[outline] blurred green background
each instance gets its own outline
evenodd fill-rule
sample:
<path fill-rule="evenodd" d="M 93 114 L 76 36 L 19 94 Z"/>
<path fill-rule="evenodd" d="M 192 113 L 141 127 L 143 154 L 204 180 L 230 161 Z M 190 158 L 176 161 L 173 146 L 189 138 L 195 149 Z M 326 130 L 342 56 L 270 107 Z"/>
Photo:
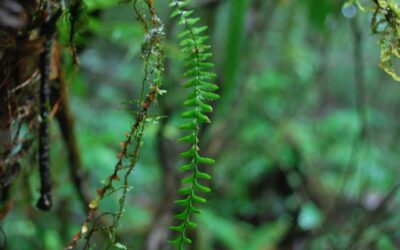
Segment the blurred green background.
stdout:
<path fill-rule="evenodd" d="M 379 55 L 378 39 L 370 31 L 370 13 L 359 12 L 353 20 L 342 16 L 342 2 L 331 0 L 193 0 L 192 7 L 208 27 L 222 99 L 214 103 L 213 123 L 202 134 L 202 151 L 217 160 L 217 164 L 206 170 L 213 174 L 212 191 L 202 214 L 197 217 L 199 224 L 191 249 L 202 250 L 216 249 L 243 250 L 295 249 L 400 249 L 399 212 L 399 197 L 396 192 L 399 180 L 400 98 L 400 84 L 395 82 L 378 67 Z M 94 198 L 96 187 L 112 172 L 119 146 L 134 119 L 134 102 L 139 98 L 143 68 L 140 52 L 143 32 L 131 5 L 114 0 L 86 0 L 89 17 L 87 28 L 79 37 L 81 68 L 77 70 L 66 66 L 71 105 L 89 194 Z M 176 35 L 179 30 L 169 16 L 168 1 L 155 1 L 156 8 L 165 25 L 166 70 L 162 88 L 168 92 L 159 98 L 146 129 L 140 161 L 130 178 L 131 189 L 117 236 L 119 243 L 114 249 L 168 249 L 169 229 L 178 179 L 179 154 L 183 146 L 174 141 L 181 135 L 178 128 L 185 92 L 182 86 L 182 57 Z M 54 210 L 48 214 L 33 208 L 38 196 L 38 176 L 29 174 L 28 166 L 18 180 L 21 190 L 15 194 L 16 204 L 1 226 L 7 235 L 7 249 L 62 249 L 78 229 L 85 216 L 82 205 L 69 178 L 65 148 L 58 127 L 54 124 L 52 131 L 51 162 L 54 180 Z M 101 211 L 115 211 L 118 204 L 118 194 L 103 200 Z M 101 249 L 108 235 L 99 233 L 94 239 L 94 249 Z"/>

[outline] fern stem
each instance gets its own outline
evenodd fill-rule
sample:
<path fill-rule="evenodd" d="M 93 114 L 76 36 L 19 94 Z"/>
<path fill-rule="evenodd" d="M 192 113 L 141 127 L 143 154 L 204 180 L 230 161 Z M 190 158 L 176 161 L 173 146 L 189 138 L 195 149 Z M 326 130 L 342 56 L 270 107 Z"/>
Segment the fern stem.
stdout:
<path fill-rule="evenodd" d="M 171 229 L 178 232 L 178 238 L 170 242 L 177 245 L 178 250 L 184 249 L 184 243 L 191 243 L 191 240 L 186 235 L 188 228 L 194 228 L 198 225 L 191 221 L 192 214 L 201 212 L 192 205 L 196 202 L 204 203 L 207 200 L 195 194 L 197 191 L 208 192 L 211 190 L 198 182 L 199 179 L 210 179 L 209 175 L 200 172 L 199 167 L 200 163 L 212 164 L 214 160 L 199 156 L 199 128 L 201 123 L 210 123 L 209 118 L 202 113 L 212 111 L 212 107 L 204 102 L 208 100 L 218 99 L 218 95 L 206 91 L 212 91 L 218 88 L 215 84 L 208 83 L 202 80 L 214 78 L 215 74 L 201 70 L 214 65 L 204 62 L 209 57 L 210 53 L 203 53 L 208 47 L 201 43 L 208 37 L 198 35 L 207 29 L 205 26 L 197 28 L 193 26 L 200 18 L 190 18 L 192 11 L 187 11 L 182 8 L 190 2 L 186 1 L 172 0 L 170 6 L 176 7 L 171 17 L 179 16 L 179 23 L 184 25 L 184 30 L 179 36 L 183 37 L 188 36 L 188 38 L 182 40 L 181 45 L 187 54 L 186 63 L 190 68 L 185 74 L 189 79 L 184 86 L 188 88 L 193 88 L 184 103 L 184 105 L 192 108 L 181 115 L 185 118 L 192 118 L 191 122 L 182 124 L 182 129 L 189 131 L 189 134 L 180 138 L 179 141 L 188 142 L 190 145 L 189 149 L 181 154 L 182 157 L 189 158 L 189 163 L 181 167 L 183 171 L 191 171 L 190 175 L 182 180 L 183 187 L 178 191 L 187 197 L 175 202 L 185 207 L 183 212 L 175 216 L 183 221 L 180 225 L 171 227 Z"/>
<path fill-rule="evenodd" d="M 196 105 L 195 132 L 194 130 L 195 135 L 195 139 L 194 146 L 196 151 L 198 150 L 199 142 L 198 138 L 199 126 L 199 119 L 198 115 L 200 111 L 199 94 L 198 96 L 199 90 L 199 81 L 200 77 L 199 64 L 199 54 L 198 56 L 199 51 L 198 44 L 192 29 L 183 14 L 183 9 L 179 6 L 178 1 L 174 1 L 181 16 L 185 23 L 185 28 L 190 32 L 190 36 L 193 42 L 193 45 L 195 49 L 196 68 L 197 70 L 196 75 L 196 79 L 197 79 L 195 88 L 196 92 Z M 195 190 L 195 183 L 197 178 L 198 164 L 196 157 L 194 157 L 193 160 L 194 162 L 192 170 L 194 176 L 192 181 L 191 186 L 188 210 L 187 216 L 184 221 L 184 229 L 182 233 L 178 247 L 179 250 L 183 249 L 183 241 L 186 234 L 187 225 L 191 214 L 193 213 L 192 208 L 189 204 L 192 204 Z"/>

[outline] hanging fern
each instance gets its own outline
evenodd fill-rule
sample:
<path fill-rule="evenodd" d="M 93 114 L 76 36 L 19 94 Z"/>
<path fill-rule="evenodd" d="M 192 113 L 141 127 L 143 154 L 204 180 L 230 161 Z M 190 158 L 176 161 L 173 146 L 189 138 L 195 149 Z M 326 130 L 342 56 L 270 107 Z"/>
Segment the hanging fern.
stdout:
<path fill-rule="evenodd" d="M 179 168 L 184 172 L 189 172 L 188 176 L 182 179 L 182 187 L 178 192 L 185 197 L 175 202 L 183 207 L 183 211 L 175 216 L 181 223 L 177 226 L 170 227 L 178 234 L 176 239 L 170 242 L 176 244 L 178 249 L 183 249 L 184 244 L 191 243 L 191 241 L 187 234 L 189 228 L 195 228 L 197 225 L 193 221 L 193 214 L 202 212 L 195 207 L 195 203 L 205 203 L 206 199 L 200 196 L 200 192 L 207 193 L 211 191 L 211 189 L 201 184 L 200 179 L 207 180 L 212 179 L 209 174 L 200 171 L 199 164 L 214 164 L 213 159 L 200 156 L 199 141 L 199 132 L 200 126 L 204 123 L 210 123 L 210 120 L 205 113 L 212 112 L 212 108 L 207 102 L 219 99 L 218 95 L 214 93 L 218 88 L 218 86 L 209 82 L 217 76 L 208 70 L 214 66 L 212 63 L 207 62 L 211 55 L 209 51 L 210 46 L 205 43 L 208 37 L 203 34 L 207 27 L 203 26 L 197 27 L 196 24 L 201 19 L 191 17 L 193 11 L 184 9 L 191 2 L 188 0 L 178 1 L 180 0 L 172 0 L 170 6 L 174 8 L 171 18 L 178 17 L 178 23 L 184 26 L 184 30 L 177 36 L 182 39 L 180 44 L 185 55 L 185 59 L 187 71 L 184 74 L 188 79 L 184 85 L 190 91 L 183 105 L 189 109 L 181 115 L 188 120 L 179 127 L 187 133 L 178 140 L 190 144 L 188 151 L 181 153 L 181 157 L 186 158 L 188 163 Z"/>

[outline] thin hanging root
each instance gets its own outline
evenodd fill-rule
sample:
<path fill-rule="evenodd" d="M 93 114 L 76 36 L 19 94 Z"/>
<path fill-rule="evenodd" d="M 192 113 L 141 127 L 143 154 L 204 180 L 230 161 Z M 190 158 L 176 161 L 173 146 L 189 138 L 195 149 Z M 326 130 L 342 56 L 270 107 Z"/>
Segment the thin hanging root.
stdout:
<path fill-rule="evenodd" d="M 39 166 L 41 186 L 40 193 L 40 197 L 37 203 L 37 207 L 42 210 L 46 211 L 51 209 L 52 204 L 51 193 L 51 177 L 49 163 L 49 145 L 48 126 L 49 102 L 49 79 L 48 81 L 49 73 L 49 65 L 51 46 L 51 41 L 50 39 L 45 42 L 44 46 L 44 50 L 40 57 L 40 69 L 41 73 L 40 92 L 40 115 L 41 119 L 39 129 Z"/>
<path fill-rule="evenodd" d="M 52 205 L 51 192 L 51 176 L 49 164 L 49 146 L 48 123 L 50 104 L 50 91 L 49 84 L 50 62 L 52 40 L 51 35 L 52 33 L 49 24 L 50 17 L 47 23 L 42 29 L 42 35 L 46 38 L 43 45 L 44 49 L 40 56 L 40 71 L 41 75 L 40 86 L 40 118 L 41 118 L 39 126 L 39 151 L 38 149 L 39 159 L 40 182 L 41 184 L 40 193 L 40 197 L 37 203 L 37 207 L 41 210 L 47 211 L 51 209 Z"/>
<path fill-rule="evenodd" d="M 50 107 L 50 96 L 49 77 L 51 64 L 50 60 L 51 56 L 52 38 L 56 28 L 56 23 L 62 12 L 60 8 L 53 16 L 50 7 L 47 3 L 47 10 L 46 17 L 47 15 L 47 20 L 41 28 L 41 32 L 40 34 L 45 40 L 43 44 L 43 51 L 40 55 L 39 67 L 40 69 L 40 113 L 39 136 L 39 151 L 38 149 L 39 159 L 40 182 L 41 184 L 40 193 L 40 197 L 37 203 L 37 207 L 41 210 L 47 211 L 51 209 L 52 205 L 51 192 L 51 176 L 49 164 L 49 142 L 48 127 Z"/>

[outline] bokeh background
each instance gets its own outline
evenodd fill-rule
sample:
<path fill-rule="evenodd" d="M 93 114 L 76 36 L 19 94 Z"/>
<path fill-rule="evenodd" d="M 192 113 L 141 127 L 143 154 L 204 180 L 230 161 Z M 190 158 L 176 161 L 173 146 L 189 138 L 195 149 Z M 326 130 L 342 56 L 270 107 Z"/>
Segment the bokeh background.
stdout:
<path fill-rule="evenodd" d="M 211 193 L 201 215 L 197 216 L 198 228 L 193 235 L 194 243 L 190 249 L 203 250 L 217 249 L 238 250 L 303 249 L 400 249 L 398 188 L 399 182 L 400 86 L 379 68 L 379 39 L 371 34 L 370 23 L 371 13 L 359 11 L 352 20 L 342 15 L 342 2 L 330 0 L 252 0 L 193 0 L 191 6 L 207 25 L 222 98 L 214 104 L 213 123 L 202 132 L 202 152 L 218 161 L 206 170 L 213 176 Z M 111 173 L 122 141 L 135 116 L 135 103 L 140 95 L 143 66 L 140 54 L 143 32 L 130 3 L 122 3 L 117 0 L 86 0 L 89 20 L 77 39 L 81 64 L 79 71 L 71 65 L 69 55 L 65 55 L 65 70 L 87 192 L 92 198 L 101 181 Z M 125 211 L 117 235 L 119 243 L 114 249 L 168 249 L 169 230 L 179 179 L 178 167 L 181 160 L 177 157 L 183 146 L 176 142 L 180 134 L 178 127 L 185 91 L 182 87 L 182 57 L 176 35 L 179 31 L 174 20 L 169 19 L 170 10 L 167 1 L 155 1 L 156 8 L 165 25 L 166 35 L 164 46 L 166 57 L 166 69 L 162 88 L 168 92 L 159 98 L 147 126 L 140 160 L 130 178 L 130 190 Z M 51 164 L 54 182 L 54 208 L 52 212 L 40 212 L 34 206 L 38 196 L 38 176 L 31 158 L 26 158 L 14 192 L 15 207 L 0 224 L 8 240 L 5 249 L 41 249 L 45 250 L 62 249 L 78 229 L 85 217 L 84 208 L 69 178 L 67 154 L 58 126 L 54 124 L 51 130 Z M 116 193 L 102 201 L 101 211 L 116 211 L 119 197 Z M 107 240 L 107 233 L 99 233 L 94 239 L 94 249 L 100 249 Z"/>

